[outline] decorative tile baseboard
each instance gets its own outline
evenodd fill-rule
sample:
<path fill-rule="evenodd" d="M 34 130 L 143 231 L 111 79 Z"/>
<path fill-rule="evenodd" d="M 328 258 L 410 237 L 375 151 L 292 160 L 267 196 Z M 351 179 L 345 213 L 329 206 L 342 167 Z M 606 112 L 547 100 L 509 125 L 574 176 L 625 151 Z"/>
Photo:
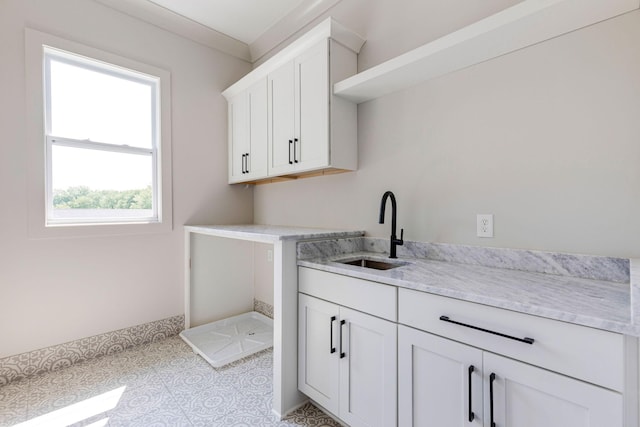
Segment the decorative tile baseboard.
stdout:
<path fill-rule="evenodd" d="M 262 301 L 258 300 L 254 298 L 254 311 L 255 311 L 268 317 L 272 319 L 273 319 L 273 305 L 271 305 Z"/>
<path fill-rule="evenodd" d="M 70 342 L 45 348 L 0 359 L 0 386 L 41 373 L 60 369 L 82 361 L 101 356 L 118 352 L 137 345 L 158 341 L 179 334 L 184 328 L 184 315 L 180 315 L 169 318 L 77 340 Z"/>

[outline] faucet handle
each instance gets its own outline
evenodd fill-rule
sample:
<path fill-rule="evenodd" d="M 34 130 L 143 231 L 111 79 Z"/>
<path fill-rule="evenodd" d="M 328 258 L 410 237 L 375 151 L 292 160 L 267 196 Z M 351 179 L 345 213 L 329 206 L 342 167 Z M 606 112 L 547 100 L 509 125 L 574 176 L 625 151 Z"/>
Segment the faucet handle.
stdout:
<path fill-rule="evenodd" d="M 397 241 L 398 246 L 399 245 L 403 245 L 404 241 L 403 240 L 403 236 L 404 230 L 405 229 L 401 228 L 401 235 L 399 241 Z"/>

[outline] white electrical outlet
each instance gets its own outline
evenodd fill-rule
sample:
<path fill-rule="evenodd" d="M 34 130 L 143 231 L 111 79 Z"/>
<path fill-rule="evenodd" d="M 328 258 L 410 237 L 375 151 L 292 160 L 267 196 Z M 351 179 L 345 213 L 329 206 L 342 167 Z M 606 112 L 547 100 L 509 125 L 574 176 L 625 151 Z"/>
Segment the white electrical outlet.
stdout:
<path fill-rule="evenodd" d="M 493 238 L 494 236 L 493 218 L 493 214 L 477 214 L 477 237 Z"/>

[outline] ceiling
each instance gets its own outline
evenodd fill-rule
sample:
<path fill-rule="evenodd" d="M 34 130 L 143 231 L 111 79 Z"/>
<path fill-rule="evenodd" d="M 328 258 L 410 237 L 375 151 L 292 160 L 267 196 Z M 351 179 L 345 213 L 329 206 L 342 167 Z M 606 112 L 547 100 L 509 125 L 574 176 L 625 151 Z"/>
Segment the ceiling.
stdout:
<path fill-rule="evenodd" d="M 252 63 L 256 62 L 288 38 L 323 14 L 342 0 L 93 0 L 106 6 L 204 45 Z"/>
<path fill-rule="evenodd" d="M 148 0 L 173 12 L 233 38 L 247 44 L 251 44 L 255 41 L 270 28 L 300 5 L 305 0 Z"/>

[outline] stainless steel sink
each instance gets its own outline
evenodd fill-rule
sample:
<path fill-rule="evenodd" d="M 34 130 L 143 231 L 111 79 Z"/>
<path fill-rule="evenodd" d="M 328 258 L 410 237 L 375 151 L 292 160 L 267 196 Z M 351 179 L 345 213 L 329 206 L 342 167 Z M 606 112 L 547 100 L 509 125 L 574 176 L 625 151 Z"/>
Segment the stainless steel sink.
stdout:
<path fill-rule="evenodd" d="M 405 263 L 391 263 L 378 260 L 374 260 L 365 258 L 360 258 L 352 260 L 336 261 L 339 263 L 351 265 L 379 270 L 387 270 L 402 266 Z"/>

